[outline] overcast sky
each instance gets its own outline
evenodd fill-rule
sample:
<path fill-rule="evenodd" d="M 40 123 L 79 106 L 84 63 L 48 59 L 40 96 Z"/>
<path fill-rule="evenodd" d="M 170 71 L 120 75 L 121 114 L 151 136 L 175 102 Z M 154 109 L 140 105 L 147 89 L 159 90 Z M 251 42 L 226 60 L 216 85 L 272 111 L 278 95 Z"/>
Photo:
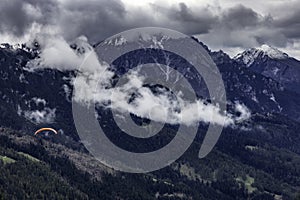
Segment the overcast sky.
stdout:
<path fill-rule="evenodd" d="M 213 50 L 222 49 L 231 56 L 247 48 L 260 46 L 264 44 L 269 44 L 286 52 L 290 55 L 300 59 L 300 1 L 295 0 L 184 0 L 90 0 L 0 0 L 0 42 L 7 42 L 11 43 L 24 42 L 31 39 L 38 34 L 59 34 L 68 41 L 73 41 L 77 36 L 85 35 L 91 43 L 95 43 L 117 33 L 131 28 L 147 26 L 156 26 L 174 29 L 190 35 L 196 35 Z"/>

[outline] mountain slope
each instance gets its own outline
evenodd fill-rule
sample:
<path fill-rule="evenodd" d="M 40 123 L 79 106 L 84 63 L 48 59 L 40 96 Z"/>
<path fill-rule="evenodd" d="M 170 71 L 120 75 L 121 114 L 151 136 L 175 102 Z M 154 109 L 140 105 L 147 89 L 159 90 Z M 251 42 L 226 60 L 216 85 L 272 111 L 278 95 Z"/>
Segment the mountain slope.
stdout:
<path fill-rule="evenodd" d="M 300 93 L 300 61 L 293 58 L 273 47 L 268 46 L 264 45 L 260 48 L 254 48 L 247 50 L 243 53 L 239 54 L 234 59 L 241 64 L 245 64 L 247 68 L 248 68 L 267 77 L 269 77 L 276 81 L 286 88 L 290 90 L 295 92 Z"/>
<path fill-rule="evenodd" d="M 66 189 L 58 194 L 67 195 L 62 192 L 69 192 L 80 197 L 115 199 L 247 199 L 272 199 L 276 198 L 293 199 L 300 186 L 300 153 L 299 118 L 300 114 L 299 101 L 299 95 L 284 88 L 277 81 L 258 73 L 231 59 L 223 52 L 212 52 L 205 47 L 217 65 L 224 79 L 230 110 L 235 100 L 245 104 L 252 112 L 252 116 L 249 121 L 239 124 L 235 128 L 229 127 L 225 129 L 216 147 L 207 157 L 201 160 L 197 157 L 200 144 L 203 139 L 207 126 L 201 124 L 196 140 L 183 157 L 170 166 L 152 173 L 140 175 L 120 173 L 112 170 L 102 165 L 89 155 L 80 142 L 73 123 L 70 98 L 73 90 L 72 81 L 75 71 L 61 71 L 54 69 L 41 69 L 34 71 L 29 71 L 25 67 L 27 62 L 37 56 L 34 52 L 21 47 L 15 48 L 7 46 L 0 49 L 0 80 L 1 88 L 0 109 L 1 113 L 0 126 L 6 127 L 0 130 L 1 156 L 6 156 L 18 162 L 6 164 L 0 163 L 6 173 L 0 175 L 0 180 L 11 179 L 15 177 L 13 173 L 15 167 L 24 167 L 29 161 L 32 166 L 31 171 L 39 171 L 41 166 L 45 166 L 45 170 L 39 175 L 45 179 L 49 174 L 58 178 L 40 187 L 50 188 L 56 190 L 57 184 L 63 184 Z M 60 131 L 59 136 L 53 136 L 37 138 L 32 135 L 37 128 L 50 125 Z M 13 190 L 25 190 L 29 186 L 34 192 L 36 187 L 29 185 L 20 185 L 14 182 L 8 187 L 4 187 L 0 192 L 10 197 L 17 197 Z M 22 152 L 41 161 L 34 164 L 32 160 L 26 160 L 17 153 Z M 28 175 L 29 171 L 24 170 L 25 175 L 20 176 L 20 181 L 29 177 L 36 178 L 35 174 Z M 168 129 L 163 133 L 166 138 L 172 137 L 173 131 Z M 124 147 L 132 145 L 128 142 L 122 141 Z M 110 135 L 117 134 L 112 129 Z"/>
<path fill-rule="evenodd" d="M 259 199 L 266 198 L 272 199 L 276 196 L 285 199 L 292 199 L 298 190 L 300 178 L 300 155 L 292 152 L 300 152 L 299 145 L 300 138 L 296 130 L 300 128 L 298 123 L 285 122 L 278 116 L 268 117 L 257 116 L 253 123 L 247 125 L 254 128 L 237 130 L 231 129 L 225 130 L 216 148 L 205 159 L 197 159 L 197 152 L 200 144 L 195 142 L 183 157 L 170 166 L 155 172 L 142 175 L 130 174 L 115 172 L 108 168 L 93 162 L 93 158 L 88 154 L 67 148 L 63 145 L 52 143 L 49 139 L 37 138 L 18 131 L 2 128 L 0 132 L 1 156 L 6 156 L 17 161 L 13 163 L 0 163 L 3 173 L 0 174 L 0 181 L 16 178 L 14 174 L 19 171 L 18 182 L 10 181 L 10 186 L 2 185 L 2 194 L 8 197 L 17 197 L 16 190 L 21 194 L 31 191 L 36 195 L 35 189 L 45 190 L 45 196 L 49 197 L 47 192 L 54 192 L 53 195 L 64 194 L 69 191 L 74 191 L 72 195 L 83 195 L 79 197 L 114 199 L 118 198 L 127 199 L 242 199 L 255 198 Z M 35 183 L 23 185 L 18 184 L 29 178 Z M 289 131 L 282 132 L 286 126 L 292 127 Z M 52 181 L 47 176 L 58 177 Z M 35 173 L 39 173 L 39 179 L 35 178 Z M 63 191 L 54 188 L 59 186 Z M 201 128 L 200 136 L 204 133 Z M 196 140 L 201 142 L 201 137 Z M 289 144 L 289 149 L 285 143 Z M 43 182 L 39 185 L 38 181 Z M 47 178 L 47 183 L 44 182 Z"/>

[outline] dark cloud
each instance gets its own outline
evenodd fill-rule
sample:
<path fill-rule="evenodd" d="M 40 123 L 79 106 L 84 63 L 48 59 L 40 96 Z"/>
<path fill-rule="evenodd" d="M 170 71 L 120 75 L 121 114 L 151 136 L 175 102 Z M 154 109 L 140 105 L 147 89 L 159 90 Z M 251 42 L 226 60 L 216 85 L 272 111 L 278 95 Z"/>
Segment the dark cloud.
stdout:
<path fill-rule="evenodd" d="M 44 25 L 48 25 L 53 24 L 53 17 L 56 16 L 59 11 L 58 4 L 56 0 L 45 0 L 41 1 L 37 0 L 4 0 L 0 2 L 0 15 L 1 19 L 0 26 L 0 33 L 7 33 L 11 35 L 17 36 L 21 36 L 25 34 L 31 27 L 33 23 L 43 24 Z"/>
<path fill-rule="evenodd" d="M 168 18 L 167 22 L 157 23 L 157 25 L 177 30 L 187 34 L 195 34 L 208 33 L 212 26 L 218 22 L 218 17 L 213 14 L 209 9 L 205 8 L 200 8 L 196 12 L 191 9 L 186 3 L 180 3 L 171 7 L 166 7 L 155 4 L 152 4 L 152 9 L 159 13 L 160 15 L 164 15 Z"/>
<path fill-rule="evenodd" d="M 188 34 L 207 33 L 211 28 L 213 24 L 217 23 L 218 18 L 211 13 L 208 9 L 204 9 L 196 13 L 191 10 L 186 4 L 182 3 L 170 7 L 157 5 L 152 5 L 147 12 L 137 9 L 133 11 L 125 9 L 124 4 L 119 0 L 82 1 L 78 0 L 59 2 L 55 0 L 45 0 L 41 1 L 37 0 L 5 0 L 0 2 L 0 9 L 2 21 L 0 27 L 0 31 L 18 36 L 20 36 L 30 29 L 33 22 L 43 25 L 57 25 L 62 31 L 64 37 L 71 40 L 80 35 L 86 35 L 91 41 L 95 42 L 122 31 L 132 28 L 144 26 L 160 26 L 177 30 Z M 152 16 L 153 12 L 160 14 L 165 19 L 156 19 Z M 31 6 L 32 10 L 26 10 L 26 6 Z"/>
<path fill-rule="evenodd" d="M 123 4 L 119 1 L 112 0 L 108 1 L 104 0 L 96 1 L 87 1 L 75 0 L 64 4 L 63 9 L 61 10 L 59 23 L 62 28 L 64 33 L 69 40 L 80 35 L 85 35 L 92 41 L 97 42 L 97 40 L 102 39 L 126 29 L 126 23 L 124 23 L 126 12 Z"/>
<path fill-rule="evenodd" d="M 193 22 L 197 22 L 199 21 L 199 17 L 195 16 L 195 15 L 192 11 L 192 10 L 188 8 L 188 6 L 184 3 L 179 3 L 179 8 L 178 12 L 176 9 L 175 12 L 172 14 L 174 14 L 174 18 L 180 21 Z"/>
<path fill-rule="evenodd" d="M 0 2 L 0 15 L 1 19 L 0 26 L 0 32 L 17 36 L 21 36 L 29 30 L 33 23 L 36 23 L 42 25 L 52 25 L 57 26 L 62 30 L 64 37 L 71 39 L 83 34 L 95 38 L 97 33 L 102 33 L 97 37 L 107 36 L 114 32 L 122 31 L 122 20 L 124 20 L 125 10 L 123 4 L 119 1 L 110 0 L 110 1 L 103 0 L 97 1 L 83 1 L 75 0 L 73 1 L 59 2 L 55 0 L 5 0 Z"/>
<path fill-rule="evenodd" d="M 37 0 L 4 0 L 0 2 L 0 15 L 1 19 L 0 26 L 0 32 L 9 33 L 19 36 L 23 35 L 30 27 L 34 22 L 44 24 L 49 24 L 51 19 L 55 16 L 56 10 L 58 10 L 57 6 L 57 2 L 53 0 L 45 0 L 41 1 Z M 38 11 L 41 15 L 37 17 Z"/>
<path fill-rule="evenodd" d="M 3 0 L 5 1 L 1 1 L 1 5 L 0 16 L 1 20 L 0 27 L 1 32 L 11 32 L 11 33 L 19 36 L 23 34 L 28 26 L 28 25 L 32 23 L 33 19 L 31 19 L 30 15 L 29 17 L 23 8 L 23 3 L 22 5 L 21 1 L 15 0 Z"/>
<path fill-rule="evenodd" d="M 280 28 L 283 33 L 289 38 L 296 38 L 300 39 L 300 11 L 299 7 L 296 10 L 291 12 L 286 16 L 282 18 L 275 21 L 275 23 L 276 27 Z M 298 5 L 299 6 L 300 6 L 300 4 Z"/>
<path fill-rule="evenodd" d="M 126 7 L 121 0 L 92 0 L 94 1 L 70 0 L 61 1 L 55 0 L 2 0 L 0 3 L 0 33 L 5 33 L 16 36 L 21 36 L 29 30 L 34 22 L 43 26 L 51 25 L 58 27 L 65 39 L 72 40 L 81 35 L 85 35 L 93 43 L 106 38 L 112 35 L 131 28 L 146 26 L 159 26 L 174 29 L 187 34 L 203 34 L 206 43 L 219 44 L 236 47 L 248 47 L 266 43 L 277 46 L 285 46 L 292 40 L 300 38 L 300 15 L 298 11 L 288 12 L 285 10 L 286 15 L 282 15 L 281 17 L 261 14 L 250 8 L 240 5 L 227 9 L 219 7 L 217 12 L 210 7 L 190 5 L 186 3 L 182 3 L 169 5 L 155 3 L 143 8 Z"/>
<path fill-rule="evenodd" d="M 228 28 L 243 28 L 251 26 L 255 26 L 261 22 L 263 20 L 261 16 L 253 10 L 249 8 L 247 8 L 242 5 L 238 5 L 238 6 L 231 8 L 225 11 L 222 17 L 222 23 L 225 23 Z"/>

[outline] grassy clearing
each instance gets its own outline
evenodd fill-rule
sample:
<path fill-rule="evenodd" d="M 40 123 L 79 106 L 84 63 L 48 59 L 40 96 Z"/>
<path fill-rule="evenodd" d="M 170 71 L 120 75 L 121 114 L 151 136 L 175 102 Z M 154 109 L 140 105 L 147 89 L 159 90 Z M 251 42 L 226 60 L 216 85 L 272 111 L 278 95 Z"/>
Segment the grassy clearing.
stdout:
<path fill-rule="evenodd" d="M 19 155 L 21 155 L 34 162 L 40 162 L 40 160 L 28 154 L 22 152 L 18 152 Z"/>
<path fill-rule="evenodd" d="M 1 156 L 0 154 L 0 159 L 2 160 L 4 164 L 10 164 L 15 162 L 17 161 L 13 159 L 6 156 Z"/>
<path fill-rule="evenodd" d="M 244 184 L 246 188 L 247 189 L 249 194 L 254 192 L 256 189 L 256 188 L 251 185 L 253 184 L 255 180 L 254 178 L 249 176 L 250 175 L 246 175 L 246 180 L 242 180 L 244 179 L 240 177 L 236 178 L 237 181 Z"/>

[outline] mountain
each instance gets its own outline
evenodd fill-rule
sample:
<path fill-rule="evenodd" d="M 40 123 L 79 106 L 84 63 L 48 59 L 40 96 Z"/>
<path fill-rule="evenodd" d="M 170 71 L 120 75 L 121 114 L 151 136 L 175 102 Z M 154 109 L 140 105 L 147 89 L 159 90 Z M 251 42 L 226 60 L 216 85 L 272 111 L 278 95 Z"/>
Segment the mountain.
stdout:
<path fill-rule="evenodd" d="M 117 172 L 102 165 L 89 154 L 80 141 L 74 125 L 72 113 L 71 100 L 73 90 L 72 79 L 77 73 L 73 70 L 62 70 L 43 68 L 33 71 L 27 69 L 26 64 L 39 56 L 39 49 L 30 49 L 24 45 L 14 46 L 7 44 L 0 47 L 0 127 L 0 166 L 1 170 L 0 179 L 0 197 L 6 199 L 18 198 L 20 194 L 30 199 L 51 197 L 58 198 L 123 199 L 256 199 L 293 199 L 299 190 L 300 176 L 300 136 L 298 132 L 300 128 L 300 95 L 273 78 L 267 76 L 248 67 L 239 58 L 231 59 L 224 51 L 214 52 L 210 51 L 208 47 L 198 41 L 209 53 L 221 72 L 227 92 L 229 110 L 237 100 L 245 105 L 253 112 L 250 120 L 241 123 L 234 127 L 225 128 L 217 145 L 211 153 L 203 159 L 198 159 L 197 155 L 206 130 L 208 125 L 201 124 L 195 141 L 185 154 L 173 164 L 163 169 L 150 173 L 140 175 Z M 50 126 L 59 131 L 59 135 L 35 137 L 33 133 L 36 129 L 45 126 Z M 112 128 L 110 131 L 111 139 L 125 148 L 132 148 L 132 143 L 120 139 L 120 135 Z M 174 129 L 165 129 L 163 133 L 164 138 L 147 144 L 153 145 L 160 144 L 173 137 Z M 275 58 L 263 51 L 259 55 L 252 64 L 262 56 L 264 59 L 278 61 L 279 57 Z M 126 65 L 126 57 L 122 57 L 116 64 L 125 70 L 130 67 Z M 80 55 L 87 49 L 75 44 L 71 47 Z M 129 57 L 140 58 L 144 51 L 136 51 L 135 54 L 128 54 Z M 151 55 L 164 59 L 164 55 L 157 51 L 150 51 Z M 113 42 L 105 45 L 121 45 L 126 42 L 121 38 L 120 42 Z M 109 126 L 111 119 L 103 119 Z M 282 59 L 293 59 L 283 54 Z M 25 184 L 28 179 L 34 180 L 29 184 Z"/>
<path fill-rule="evenodd" d="M 299 111 L 300 107 L 298 102 L 300 98 L 299 94 L 295 94 L 295 92 L 290 90 L 275 80 L 270 77 L 264 75 L 253 70 L 245 65 L 243 61 L 241 64 L 241 58 L 237 59 L 231 59 L 227 54 L 222 51 L 214 52 L 210 51 L 207 47 L 205 47 L 208 51 L 214 61 L 217 65 L 222 75 L 226 90 L 228 100 L 232 102 L 237 101 L 243 102 L 253 113 L 279 113 L 295 120 L 300 120 L 299 115 Z M 264 54 L 261 50 L 259 54 Z"/>
<path fill-rule="evenodd" d="M 252 48 L 247 50 L 242 53 L 238 54 L 234 59 L 241 64 L 244 64 L 248 68 L 258 73 L 271 78 L 279 83 L 287 89 L 295 92 L 300 93 L 300 62 L 294 58 L 290 57 L 286 54 L 275 48 L 267 45 L 263 45 L 259 48 Z"/>

